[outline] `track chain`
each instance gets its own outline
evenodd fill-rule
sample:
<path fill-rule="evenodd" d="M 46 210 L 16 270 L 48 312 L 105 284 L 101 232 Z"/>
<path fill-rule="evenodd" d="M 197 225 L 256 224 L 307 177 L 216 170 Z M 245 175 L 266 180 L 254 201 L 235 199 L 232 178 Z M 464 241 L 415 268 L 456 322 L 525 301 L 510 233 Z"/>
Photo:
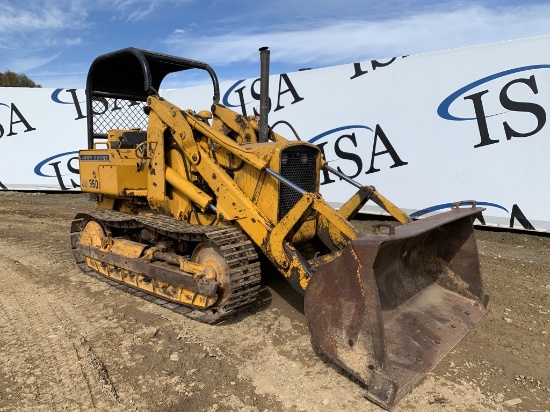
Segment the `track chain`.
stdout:
<path fill-rule="evenodd" d="M 158 215 L 145 216 L 141 215 L 132 215 L 110 210 L 76 214 L 71 226 L 71 244 L 76 263 L 83 272 L 121 290 L 149 301 L 198 321 L 206 323 L 216 323 L 247 307 L 255 301 L 260 288 L 261 273 L 257 254 L 252 244 L 246 235 L 237 228 L 230 226 L 219 227 L 195 225 L 180 221 L 168 216 Z M 80 253 L 77 247 L 83 227 L 91 220 L 95 220 L 107 228 L 114 228 L 128 230 L 146 228 L 163 236 L 178 240 L 198 242 L 210 242 L 217 246 L 229 267 L 230 293 L 224 304 L 201 310 L 185 306 L 145 292 L 122 283 L 117 282 L 94 271 L 86 264 L 84 256 Z"/>

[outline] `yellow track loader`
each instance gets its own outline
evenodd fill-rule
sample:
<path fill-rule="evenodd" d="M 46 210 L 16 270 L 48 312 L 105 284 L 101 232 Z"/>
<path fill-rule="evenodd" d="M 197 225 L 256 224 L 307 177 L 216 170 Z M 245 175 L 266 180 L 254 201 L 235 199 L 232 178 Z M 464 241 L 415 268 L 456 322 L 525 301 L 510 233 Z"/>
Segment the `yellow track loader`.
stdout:
<path fill-rule="evenodd" d="M 315 349 L 363 383 L 367 390 L 367 398 L 390 410 L 427 374 L 486 312 L 487 296 L 483 290 L 473 222 L 483 211 L 472 202 L 415 222 L 371 186 L 363 186 L 329 166 L 317 146 L 297 139 L 288 140 L 274 131 L 267 122 L 268 103 L 269 51 L 262 47 L 260 117 L 246 117 L 220 104 L 219 82 L 213 69 L 206 63 L 128 47 L 96 58 L 90 68 L 87 80 L 88 149 L 79 151 L 81 189 L 96 198 L 96 211 L 76 215 L 71 228 L 71 242 L 76 262 L 83 271 L 199 321 L 215 324 L 253 303 L 259 291 L 261 276 L 258 254 L 263 254 L 299 294 L 304 296 L 305 316 Z M 210 110 L 182 110 L 158 94 L 162 80 L 170 73 L 201 69 L 212 78 L 213 102 Z M 319 195 L 320 171 L 332 173 L 357 188 L 357 192 L 337 211 Z M 376 226 L 374 233 L 363 237 L 350 221 L 369 199 L 402 224 Z"/>

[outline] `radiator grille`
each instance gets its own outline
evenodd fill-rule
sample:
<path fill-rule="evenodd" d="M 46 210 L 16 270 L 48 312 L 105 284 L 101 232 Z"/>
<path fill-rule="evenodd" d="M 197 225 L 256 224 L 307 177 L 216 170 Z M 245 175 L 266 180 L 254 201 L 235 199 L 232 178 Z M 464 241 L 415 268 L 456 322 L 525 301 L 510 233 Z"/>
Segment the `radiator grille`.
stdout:
<path fill-rule="evenodd" d="M 317 169 L 316 164 L 319 151 L 315 148 L 304 146 L 295 146 L 283 150 L 281 154 L 280 174 L 307 192 L 315 192 L 317 179 Z M 288 212 L 298 201 L 302 195 L 281 182 L 279 194 L 279 209 L 278 214 L 280 219 L 285 216 Z"/>

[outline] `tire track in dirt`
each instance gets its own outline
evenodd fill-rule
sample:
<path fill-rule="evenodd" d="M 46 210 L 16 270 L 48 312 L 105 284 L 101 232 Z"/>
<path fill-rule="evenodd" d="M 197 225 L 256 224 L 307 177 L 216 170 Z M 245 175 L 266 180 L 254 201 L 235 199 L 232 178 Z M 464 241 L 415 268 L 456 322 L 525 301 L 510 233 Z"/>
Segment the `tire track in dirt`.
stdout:
<path fill-rule="evenodd" d="M 368 412 L 382 410 L 362 397 L 363 389 L 329 364 L 323 363 L 311 348 L 299 297 L 280 279 L 268 271 L 261 298 L 251 310 L 216 326 L 198 324 L 156 305 L 121 292 L 117 289 L 82 275 L 74 263 L 68 240 L 70 221 L 78 211 L 92 210 L 93 206 L 84 195 L 0 192 L 0 411 L 100 410 L 285 412 L 290 411 L 341 411 Z M 491 297 L 488 314 L 399 406 L 398 411 L 550 411 L 548 364 L 549 360 L 550 304 L 550 239 L 522 234 L 477 232 L 485 285 Z"/>
<path fill-rule="evenodd" d="M 119 400 L 116 390 L 109 377 L 107 370 L 87 340 L 64 310 L 62 303 L 46 290 L 38 288 L 32 279 L 35 268 L 22 262 L 24 256 L 17 257 L 25 252 L 13 250 L 14 248 L 4 244 L 1 249 L 4 255 L 0 257 L 0 270 L 3 290 L 0 296 L 0 316 L 3 320 L 0 326 L 0 341 L 3 348 L 2 387 L 6 389 L 1 398 L 2 409 L 8 410 L 15 407 L 19 410 L 56 410 L 65 409 L 69 405 L 80 410 L 103 409 L 108 406 L 110 410 L 118 409 Z M 11 249 L 14 254 L 9 256 L 4 254 Z"/>

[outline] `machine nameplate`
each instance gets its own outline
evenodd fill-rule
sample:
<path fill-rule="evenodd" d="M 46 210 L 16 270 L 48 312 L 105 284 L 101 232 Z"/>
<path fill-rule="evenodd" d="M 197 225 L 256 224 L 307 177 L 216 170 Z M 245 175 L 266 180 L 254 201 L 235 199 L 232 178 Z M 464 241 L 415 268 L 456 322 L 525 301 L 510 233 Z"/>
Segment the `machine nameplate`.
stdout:
<path fill-rule="evenodd" d="M 110 159 L 109 155 L 81 155 L 80 157 L 80 161 L 110 161 Z"/>

